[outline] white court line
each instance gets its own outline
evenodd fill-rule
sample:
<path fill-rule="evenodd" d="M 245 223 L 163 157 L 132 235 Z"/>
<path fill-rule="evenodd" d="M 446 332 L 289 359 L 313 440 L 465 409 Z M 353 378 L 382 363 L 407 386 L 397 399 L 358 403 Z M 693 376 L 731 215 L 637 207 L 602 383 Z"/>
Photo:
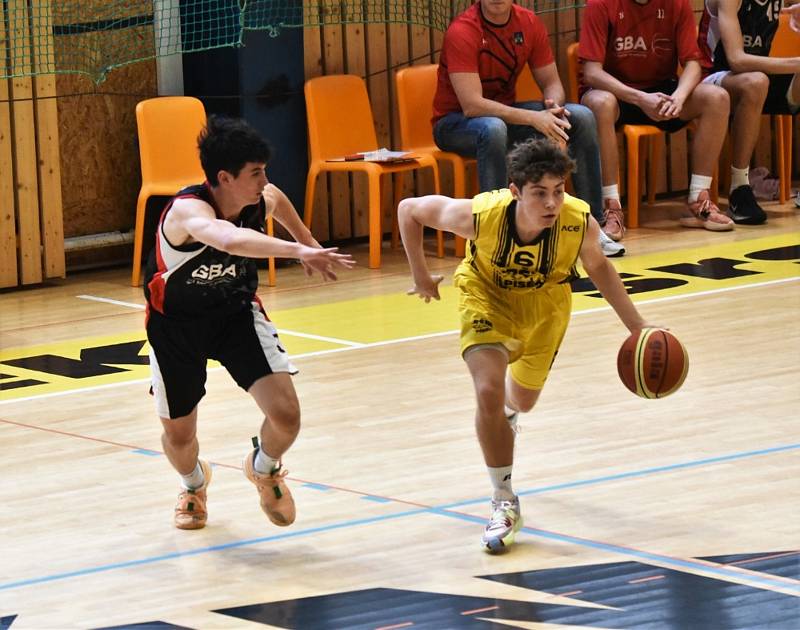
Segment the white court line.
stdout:
<path fill-rule="evenodd" d="M 281 328 L 279 332 L 282 334 L 321 341 L 329 342 L 352 347 L 361 347 L 365 345 L 363 343 L 307 333 L 293 331 Z M 145 306 L 140 304 L 121 301 L 96 296 L 86 295 L 78 295 L 77 298 L 122 306 L 139 310 L 144 310 Z"/>
<path fill-rule="evenodd" d="M 106 298 L 88 295 L 78 295 L 75 297 L 82 299 L 117 305 L 140 310 L 144 310 L 145 306 L 141 304 L 127 302 Z"/>
<path fill-rule="evenodd" d="M 358 349 L 373 348 L 440 337 L 459 333 L 458 329 L 391 340 L 368 343 L 339 348 L 310 352 L 291 356 L 293 360 L 315 357 Z M 83 393 L 134 384 L 150 383 L 150 379 L 146 378 L 107 384 L 85 388 L 63 391 L 5 400 L 0 400 L 0 406 L 7 404 L 37 400 L 77 393 Z M 643 300 L 635 304 L 647 304 L 696 297 L 749 288 L 756 288 L 800 280 L 799 277 L 731 287 L 710 290 L 694 293 Z M 610 305 L 600 307 L 575 311 L 571 315 L 582 315 L 611 309 Z M 77 296 L 100 301 L 108 301 L 103 298 L 95 298 L 91 296 Z M 223 367 L 210 368 L 209 372 L 223 369 Z M 135 308 L 143 308 L 135 304 L 127 304 Z M 124 305 L 127 303 L 118 303 Z"/>

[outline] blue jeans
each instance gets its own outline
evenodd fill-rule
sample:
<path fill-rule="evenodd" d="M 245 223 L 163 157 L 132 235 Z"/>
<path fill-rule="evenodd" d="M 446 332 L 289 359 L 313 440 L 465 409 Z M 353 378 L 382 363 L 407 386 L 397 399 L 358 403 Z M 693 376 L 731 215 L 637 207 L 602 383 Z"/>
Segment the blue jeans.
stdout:
<path fill-rule="evenodd" d="M 440 149 L 456 153 L 465 157 L 477 158 L 478 179 L 481 192 L 507 187 L 506 153 L 516 143 L 532 137 L 544 136 L 531 126 L 508 124 L 496 117 L 481 117 L 469 118 L 458 112 L 448 114 L 437 121 L 433 130 L 435 142 Z M 598 139 L 594 116 L 588 108 L 577 104 L 567 104 L 571 129 L 567 130 L 569 135 L 568 152 L 577 164 L 572 180 L 576 196 L 589 203 L 593 217 L 602 223 L 603 215 L 601 169 Z M 536 111 L 545 109 L 542 101 L 525 101 L 513 106 Z"/>

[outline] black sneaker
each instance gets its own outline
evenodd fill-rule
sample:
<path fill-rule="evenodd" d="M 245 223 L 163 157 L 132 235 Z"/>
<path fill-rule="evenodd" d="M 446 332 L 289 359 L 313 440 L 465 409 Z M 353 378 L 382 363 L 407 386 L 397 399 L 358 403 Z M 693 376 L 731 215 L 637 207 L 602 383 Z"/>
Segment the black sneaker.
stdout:
<path fill-rule="evenodd" d="M 728 214 L 736 224 L 753 225 L 759 225 L 767 222 L 767 215 L 757 202 L 750 185 L 742 185 L 733 190 L 730 194 L 729 199 L 729 203 Z"/>

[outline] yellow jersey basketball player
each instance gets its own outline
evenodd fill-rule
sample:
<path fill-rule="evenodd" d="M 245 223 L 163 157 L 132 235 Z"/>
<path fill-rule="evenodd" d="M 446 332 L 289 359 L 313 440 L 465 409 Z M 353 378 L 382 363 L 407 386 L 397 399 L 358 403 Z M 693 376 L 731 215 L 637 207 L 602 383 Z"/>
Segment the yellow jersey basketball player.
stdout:
<path fill-rule="evenodd" d="M 472 377 L 477 398 L 476 431 L 493 487 L 491 516 L 480 542 L 489 553 L 499 551 L 511 544 L 522 523 L 519 500 L 512 488 L 511 478 L 517 413 L 530 411 L 536 403 L 567 328 L 571 307 L 570 281 L 577 277 L 576 264 L 579 257 L 588 275 L 631 332 L 647 326 L 630 299 L 617 272 L 599 247 L 599 225 L 590 213 L 588 203 L 564 193 L 565 181 L 575 163 L 550 140 L 532 139 L 517 145 L 507 156 L 509 188 L 479 194 L 472 199 L 457 199 L 436 195 L 405 199 L 399 205 L 399 224 L 415 287 L 408 292 L 426 300 L 439 299 L 438 286 L 443 276 L 430 274 L 423 252 L 423 226 L 450 231 L 470 240 L 465 257 L 455 273 L 454 282 L 460 293 L 461 351 Z"/>

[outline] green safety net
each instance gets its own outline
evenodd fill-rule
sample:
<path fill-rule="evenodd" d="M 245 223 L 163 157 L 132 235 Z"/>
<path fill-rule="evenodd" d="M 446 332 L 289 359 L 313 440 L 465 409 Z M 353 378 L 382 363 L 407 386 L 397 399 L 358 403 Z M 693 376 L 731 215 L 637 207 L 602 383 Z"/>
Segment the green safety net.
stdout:
<path fill-rule="evenodd" d="M 247 31 L 259 31 L 275 37 L 285 28 L 309 28 L 347 24 L 397 24 L 416 25 L 444 31 L 452 18 L 472 4 L 471 0 L 274 0 L 3 0 L 0 4 L 0 78 L 61 73 L 78 73 L 87 75 L 99 84 L 112 69 L 135 62 L 169 55 L 190 53 L 218 48 L 244 46 Z M 518 4 L 542 13 L 572 10 L 584 4 L 576 0 L 519 0 Z"/>

